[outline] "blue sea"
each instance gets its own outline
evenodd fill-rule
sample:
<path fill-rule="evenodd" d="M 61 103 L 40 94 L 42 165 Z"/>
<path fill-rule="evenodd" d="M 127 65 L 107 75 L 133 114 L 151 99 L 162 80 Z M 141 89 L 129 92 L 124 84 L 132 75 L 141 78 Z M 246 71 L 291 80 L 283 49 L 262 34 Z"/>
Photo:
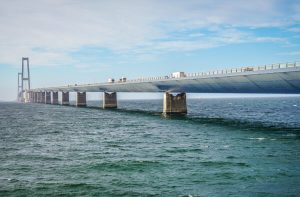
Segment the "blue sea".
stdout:
<path fill-rule="evenodd" d="M 284 97 L 280 98 L 250 98 L 188 99 L 188 114 L 184 116 L 161 116 L 162 100 L 143 100 L 119 101 L 119 108 L 114 110 L 100 109 L 101 103 L 97 101 L 90 101 L 85 109 L 72 106 L 65 106 L 38 104 L 25 104 L 9 102 L 0 102 L 0 196 L 176 196 L 300 196 L 300 97 Z"/>

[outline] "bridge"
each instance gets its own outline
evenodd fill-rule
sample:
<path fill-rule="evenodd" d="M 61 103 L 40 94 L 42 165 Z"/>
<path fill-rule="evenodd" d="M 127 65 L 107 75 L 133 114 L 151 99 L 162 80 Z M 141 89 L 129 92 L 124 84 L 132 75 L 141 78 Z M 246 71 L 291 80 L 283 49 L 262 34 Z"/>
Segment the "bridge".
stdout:
<path fill-rule="evenodd" d="M 186 93 L 269 93 L 300 94 L 300 62 L 294 62 L 292 63 L 284 63 L 256 66 L 250 66 L 231 69 L 218 70 L 210 72 L 192 73 L 187 73 L 179 72 L 169 76 L 142 78 L 130 80 L 123 78 L 118 81 L 112 79 L 108 82 L 91 84 L 77 85 L 78 84 L 55 87 L 51 87 L 31 89 L 25 92 L 25 102 L 53 104 L 69 105 L 69 92 L 77 92 L 76 106 L 81 107 L 86 106 L 86 92 L 103 92 L 103 108 L 117 108 L 117 92 L 164 92 L 163 113 L 167 114 L 178 113 L 187 113 L 186 97 Z M 58 94 L 61 93 L 61 101 L 58 101 Z"/>

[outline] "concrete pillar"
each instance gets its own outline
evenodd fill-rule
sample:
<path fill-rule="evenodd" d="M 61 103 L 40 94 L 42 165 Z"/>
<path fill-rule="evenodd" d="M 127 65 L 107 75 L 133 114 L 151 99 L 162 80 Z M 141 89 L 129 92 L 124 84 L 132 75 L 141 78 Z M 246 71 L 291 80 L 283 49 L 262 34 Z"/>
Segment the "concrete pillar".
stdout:
<path fill-rule="evenodd" d="M 36 102 L 39 103 L 40 101 L 40 92 L 36 92 L 37 100 Z"/>
<path fill-rule="evenodd" d="M 42 103 L 42 92 L 38 92 L 38 103 Z"/>
<path fill-rule="evenodd" d="M 60 104 L 65 105 L 69 105 L 69 92 L 62 92 L 62 103 Z"/>
<path fill-rule="evenodd" d="M 106 108 L 117 108 L 117 93 L 115 92 L 110 93 L 106 92 L 104 92 L 103 95 L 103 106 L 104 110 Z"/>
<path fill-rule="evenodd" d="M 29 90 L 28 95 L 28 102 L 31 102 L 31 92 Z"/>
<path fill-rule="evenodd" d="M 36 102 L 33 100 L 35 100 L 34 96 L 34 92 L 31 92 L 31 103 L 32 103 Z"/>
<path fill-rule="evenodd" d="M 29 103 L 30 101 L 30 92 L 27 90 L 26 90 L 23 95 L 24 95 L 24 103 Z"/>
<path fill-rule="evenodd" d="M 33 92 L 34 101 L 32 102 L 36 103 L 37 101 L 37 96 L 36 92 Z"/>
<path fill-rule="evenodd" d="M 39 97 L 40 99 L 39 94 L 40 96 L 39 92 L 37 92 L 35 93 L 36 99 L 36 101 L 34 102 L 39 103 Z"/>
<path fill-rule="evenodd" d="M 58 92 L 52 92 L 52 104 L 57 105 L 58 103 Z"/>
<path fill-rule="evenodd" d="M 44 103 L 48 104 L 51 104 L 51 92 L 46 92 L 46 102 Z"/>
<path fill-rule="evenodd" d="M 33 103 L 33 94 L 30 90 L 29 95 L 29 102 L 32 103 Z"/>
<path fill-rule="evenodd" d="M 33 102 L 32 93 L 33 92 L 29 92 L 29 102 L 32 103 Z"/>
<path fill-rule="evenodd" d="M 46 103 L 45 92 L 41 92 L 41 103 L 45 104 Z"/>
<path fill-rule="evenodd" d="M 164 96 L 163 111 L 164 114 L 186 114 L 187 112 L 186 97 L 186 93 L 180 93 L 176 95 L 172 95 L 171 93 L 165 92 Z"/>
<path fill-rule="evenodd" d="M 86 92 L 77 92 L 77 96 L 76 105 L 78 107 L 85 107 L 86 105 Z"/>
<path fill-rule="evenodd" d="M 31 101 L 29 102 L 34 103 L 34 92 L 31 92 Z"/>
<path fill-rule="evenodd" d="M 40 92 L 36 92 L 37 99 L 37 103 L 41 102 L 40 101 Z"/>

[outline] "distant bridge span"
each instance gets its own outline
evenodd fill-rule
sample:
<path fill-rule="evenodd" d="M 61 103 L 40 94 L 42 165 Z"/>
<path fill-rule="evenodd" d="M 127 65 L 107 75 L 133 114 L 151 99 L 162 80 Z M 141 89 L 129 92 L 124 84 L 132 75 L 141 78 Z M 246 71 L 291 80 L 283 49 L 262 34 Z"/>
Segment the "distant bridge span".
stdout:
<path fill-rule="evenodd" d="M 296 63 L 276 64 L 253 67 L 246 67 L 234 69 L 229 69 L 211 72 L 185 74 L 181 77 L 173 77 L 169 76 L 161 77 L 144 78 L 133 80 L 128 80 L 124 82 L 102 83 L 79 85 L 72 85 L 56 87 L 40 88 L 30 90 L 29 100 L 32 102 L 38 102 L 51 103 L 51 91 L 55 100 L 57 92 L 64 92 L 61 94 L 72 92 L 77 92 L 77 106 L 86 105 L 86 92 L 104 92 L 104 107 L 117 107 L 117 103 L 116 92 L 165 92 L 164 109 L 166 113 L 186 112 L 186 93 L 275 93 L 296 94 L 300 94 L 300 62 L 294 62 Z M 69 102 L 69 96 L 67 96 L 65 103 Z M 175 96 L 170 93 L 181 93 Z M 107 100 L 107 106 L 105 103 Z M 54 103 L 59 103 L 55 101 Z"/>

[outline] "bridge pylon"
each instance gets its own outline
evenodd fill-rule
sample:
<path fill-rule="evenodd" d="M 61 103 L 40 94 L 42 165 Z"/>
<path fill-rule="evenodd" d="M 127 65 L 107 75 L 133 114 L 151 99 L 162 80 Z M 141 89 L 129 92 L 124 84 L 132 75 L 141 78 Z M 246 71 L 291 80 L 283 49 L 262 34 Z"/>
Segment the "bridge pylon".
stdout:
<path fill-rule="evenodd" d="M 17 100 L 18 102 L 22 102 L 22 82 L 21 84 L 22 80 L 22 73 L 18 73 L 18 85 Z"/>
<path fill-rule="evenodd" d="M 16 99 L 20 102 L 29 102 L 30 81 L 30 75 L 29 62 L 29 58 L 27 57 L 22 57 L 22 72 L 20 73 L 18 73 L 18 99 Z"/>

